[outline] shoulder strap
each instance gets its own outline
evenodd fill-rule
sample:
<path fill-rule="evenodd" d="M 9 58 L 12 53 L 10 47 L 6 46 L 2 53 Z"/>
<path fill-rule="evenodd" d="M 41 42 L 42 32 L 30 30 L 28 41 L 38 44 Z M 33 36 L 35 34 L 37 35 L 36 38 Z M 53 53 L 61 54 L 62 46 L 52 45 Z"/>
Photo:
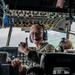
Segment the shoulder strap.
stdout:
<path fill-rule="evenodd" d="M 46 43 L 44 46 L 44 48 L 43 46 L 40 50 L 40 52 L 45 52 L 46 51 L 45 48 L 50 44 Z"/>

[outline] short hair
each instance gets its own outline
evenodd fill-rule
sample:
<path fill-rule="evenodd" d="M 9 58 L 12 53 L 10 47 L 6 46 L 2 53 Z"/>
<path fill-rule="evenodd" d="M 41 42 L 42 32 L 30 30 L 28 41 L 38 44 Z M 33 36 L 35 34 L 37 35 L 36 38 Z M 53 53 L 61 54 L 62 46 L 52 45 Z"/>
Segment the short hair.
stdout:
<path fill-rule="evenodd" d="M 64 49 L 72 49 L 72 42 L 68 39 L 64 40 L 66 41 L 61 41 L 60 44 L 64 44 Z"/>
<path fill-rule="evenodd" d="M 30 28 L 30 29 L 35 28 L 39 30 L 43 30 L 43 29 L 42 25 L 37 24 L 33 24 Z"/>

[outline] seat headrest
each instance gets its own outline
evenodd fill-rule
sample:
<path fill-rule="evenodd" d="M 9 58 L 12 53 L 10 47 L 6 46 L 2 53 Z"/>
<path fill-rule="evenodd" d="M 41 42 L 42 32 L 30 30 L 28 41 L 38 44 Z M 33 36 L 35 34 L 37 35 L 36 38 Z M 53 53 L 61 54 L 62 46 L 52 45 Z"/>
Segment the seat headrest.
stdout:
<path fill-rule="evenodd" d="M 54 69 L 58 67 L 59 69 L 60 67 L 62 72 L 62 68 L 65 68 L 71 71 L 68 73 L 74 73 L 75 71 L 75 70 L 72 69 L 75 68 L 75 54 L 65 53 L 44 53 L 41 57 L 40 65 L 44 70 L 46 74 L 53 74 Z"/>
<path fill-rule="evenodd" d="M 75 49 L 67 49 L 63 51 L 65 52 L 63 53 L 75 53 Z"/>

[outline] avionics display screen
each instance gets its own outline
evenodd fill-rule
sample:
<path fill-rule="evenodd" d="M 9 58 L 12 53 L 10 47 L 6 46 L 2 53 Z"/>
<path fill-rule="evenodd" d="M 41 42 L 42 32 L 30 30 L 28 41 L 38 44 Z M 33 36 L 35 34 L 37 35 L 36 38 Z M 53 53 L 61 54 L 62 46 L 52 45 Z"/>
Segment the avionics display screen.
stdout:
<path fill-rule="evenodd" d="M 5 64 L 6 62 L 7 56 L 7 52 L 4 52 L 0 51 L 0 62 L 1 64 Z"/>
<path fill-rule="evenodd" d="M 60 74 L 70 74 L 70 68 L 68 67 L 54 67 L 53 71 L 53 75 Z"/>

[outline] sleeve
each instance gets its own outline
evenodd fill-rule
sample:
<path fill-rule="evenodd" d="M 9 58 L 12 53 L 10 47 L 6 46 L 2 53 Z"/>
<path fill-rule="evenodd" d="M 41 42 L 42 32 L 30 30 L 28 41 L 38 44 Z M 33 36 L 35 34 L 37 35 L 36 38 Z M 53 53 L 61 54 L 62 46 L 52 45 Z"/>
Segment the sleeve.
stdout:
<path fill-rule="evenodd" d="M 32 61 L 39 64 L 40 62 L 39 53 L 37 52 L 38 51 L 30 50 L 28 54 L 28 60 Z"/>

